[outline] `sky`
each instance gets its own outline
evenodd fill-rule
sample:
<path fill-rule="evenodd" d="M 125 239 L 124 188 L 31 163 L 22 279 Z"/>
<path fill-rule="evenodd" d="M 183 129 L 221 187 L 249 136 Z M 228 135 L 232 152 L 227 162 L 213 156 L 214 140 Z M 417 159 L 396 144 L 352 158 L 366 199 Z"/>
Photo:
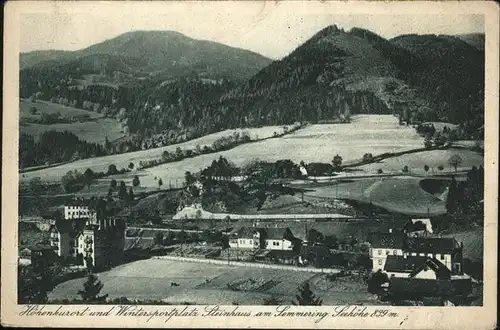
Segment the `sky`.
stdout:
<path fill-rule="evenodd" d="M 251 2 L 170 2 L 145 4 L 132 1 L 128 3 L 114 3 L 84 2 L 77 5 L 73 2 L 68 6 L 62 2 L 48 2 L 48 5 L 31 13 L 27 11 L 21 16 L 20 37 L 20 52 L 51 49 L 78 50 L 114 37 L 126 32 L 137 30 L 173 30 L 192 38 L 215 41 L 231 46 L 250 50 L 274 59 L 282 58 L 321 29 L 332 24 L 347 30 L 353 27 L 365 28 L 387 38 L 409 33 L 424 34 L 447 34 L 484 33 L 484 20 L 481 14 L 469 14 L 466 10 L 456 14 L 447 14 L 445 10 L 432 14 L 416 14 L 404 6 L 402 10 L 380 9 L 376 14 L 364 7 L 360 9 L 352 6 L 348 9 L 340 3 L 333 4 L 326 2 L 271 2 L 267 1 Z"/>

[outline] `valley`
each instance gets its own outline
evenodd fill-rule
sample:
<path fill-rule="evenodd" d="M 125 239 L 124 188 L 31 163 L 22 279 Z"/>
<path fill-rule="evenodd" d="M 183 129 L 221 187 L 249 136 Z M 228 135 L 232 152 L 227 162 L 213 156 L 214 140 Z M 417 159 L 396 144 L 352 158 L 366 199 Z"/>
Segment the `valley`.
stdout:
<path fill-rule="evenodd" d="M 484 49 L 479 46 L 482 37 L 406 34 L 387 39 L 360 27 L 347 30 L 330 24 L 278 60 L 272 60 L 254 52 L 210 41 L 194 39 L 174 31 L 132 31 L 76 51 L 38 51 L 21 54 L 19 120 L 19 247 L 26 256 L 34 244 L 43 246 L 40 251 L 59 250 L 53 271 L 59 269 L 96 272 L 109 298 L 181 304 L 250 304 L 289 303 L 306 282 L 324 304 L 389 304 L 380 283 L 371 284 L 383 273 L 392 282 L 380 258 L 417 258 L 418 240 L 428 240 L 434 254 L 419 252 L 418 256 L 442 260 L 447 282 L 469 276 L 482 281 L 484 208 L 484 69 Z M 46 293 L 50 302 L 75 301 L 78 289 L 84 285 L 85 278 L 66 278 Z M 89 233 L 94 230 L 84 243 L 70 241 L 63 251 L 61 238 L 68 232 L 76 241 Z M 375 235 L 405 238 L 378 242 Z M 435 246 L 433 239 L 453 246 Z M 401 276 L 412 281 L 416 274 Z M 101 257 L 99 267 L 91 262 Z"/>

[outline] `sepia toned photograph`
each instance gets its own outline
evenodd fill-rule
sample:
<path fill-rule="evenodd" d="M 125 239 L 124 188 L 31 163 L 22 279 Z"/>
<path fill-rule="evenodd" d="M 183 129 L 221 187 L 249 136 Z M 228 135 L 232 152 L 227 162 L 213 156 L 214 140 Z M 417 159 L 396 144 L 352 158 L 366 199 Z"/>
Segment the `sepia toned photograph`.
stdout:
<path fill-rule="evenodd" d="M 357 306 L 333 310 L 333 317 L 362 315 L 364 306 L 376 306 L 380 317 L 390 318 L 392 306 L 483 307 L 485 271 L 485 150 L 499 146 L 485 144 L 486 15 L 465 12 L 443 14 L 304 11 L 292 2 L 248 2 L 224 11 L 224 3 L 164 3 L 139 12 L 118 9 L 120 3 L 90 3 L 81 10 L 60 10 L 42 2 L 38 11 L 19 13 L 17 109 L 8 109 L 17 118 L 17 218 L 16 235 L 3 232 L 16 242 L 16 304 L 29 306 L 18 315 L 43 315 L 44 307 L 84 305 L 114 305 L 114 316 L 135 312 L 141 306 L 173 305 L 187 317 L 188 306 L 204 305 L 209 316 L 246 316 L 239 306 L 273 306 L 274 316 L 290 317 L 292 308 L 307 306 Z"/>

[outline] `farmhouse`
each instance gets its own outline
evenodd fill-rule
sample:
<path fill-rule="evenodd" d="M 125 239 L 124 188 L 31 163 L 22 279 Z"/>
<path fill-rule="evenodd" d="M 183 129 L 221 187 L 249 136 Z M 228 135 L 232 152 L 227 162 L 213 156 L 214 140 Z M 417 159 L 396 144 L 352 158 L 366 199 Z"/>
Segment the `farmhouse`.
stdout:
<path fill-rule="evenodd" d="M 242 227 L 230 234 L 229 245 L 232 248 L 255 249 L 265 249 L 266 247 L 265 237 L 266 233 L 264 229 L 260 228 L 246 227 Z"/>
<path fill-rule="evenodd" d="M 266 228 L 265 244 L 265 248 L 271 250 L 292 250 L 295 244 L 299 244 L 300 240 L 296 239 L 293 234 L 289 228 Z"/>
<path fill-rule="evenodd" d="M 109 267 L 120 262 L 123 254 L 125 239 L 125 225 L 123 220 L 106 217 L 100 212 L 85 206 L 81 205 L 79 206 L 65 206 L 63 210 L 63 217 L 57 220 L 50 230 L 50 244 L 56 251 L 58 255 L 66 259 L 68 262 L 86 266 L 88 261 L 92 262 L 92 266 L 100 269 Z"/>

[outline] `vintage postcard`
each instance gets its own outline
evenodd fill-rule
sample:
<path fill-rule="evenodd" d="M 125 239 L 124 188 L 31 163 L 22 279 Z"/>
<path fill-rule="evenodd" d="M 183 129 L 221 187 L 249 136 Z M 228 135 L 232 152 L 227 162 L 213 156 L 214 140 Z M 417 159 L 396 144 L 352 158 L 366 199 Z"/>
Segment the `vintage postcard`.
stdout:
<path fill-rule="evenodd" d="M 499 77 L 499 6 L 492 2 L 230 1 L 155 2 L 127 1 L 14 1 L 5 6 L 2 193 L 1 325 L 53 327 L 280 328 L 492 329 L 496 327 Z"/>

